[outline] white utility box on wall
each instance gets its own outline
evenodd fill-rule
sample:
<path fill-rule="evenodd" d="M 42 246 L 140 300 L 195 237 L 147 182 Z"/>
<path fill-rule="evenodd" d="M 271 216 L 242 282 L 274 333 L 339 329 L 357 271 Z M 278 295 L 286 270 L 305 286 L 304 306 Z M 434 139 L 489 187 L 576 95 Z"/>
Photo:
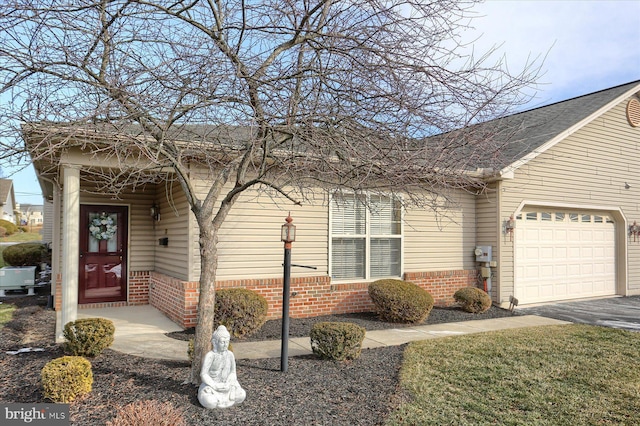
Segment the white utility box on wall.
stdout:
<path fill-rule="evenodd" d="M 474 253 L 475 253 L 476 258 L 476 262 L 491 262 L 492 258 L 492 247 L 490 246 L 476 246 Z"/>

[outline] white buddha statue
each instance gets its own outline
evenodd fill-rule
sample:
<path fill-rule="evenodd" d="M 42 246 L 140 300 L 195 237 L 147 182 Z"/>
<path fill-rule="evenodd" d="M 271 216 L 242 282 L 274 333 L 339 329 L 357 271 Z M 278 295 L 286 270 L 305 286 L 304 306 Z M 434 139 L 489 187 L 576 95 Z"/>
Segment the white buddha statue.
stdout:
<path fill-rule="evenodd" d="M 211 409 L 216 408 L 225 408 L 244 401 L 247 393 L 242 388 L 237 380 L 236 371 L 236 364 L 233 352 L 228 350 L 230 339 L 230 334 L 224 325 L 220 325 L 213 334 L 212 338 L 213 350 L 209 352 L 205 355 L 201 370 L 200 376 L 202 381 L 198 391 L 198 400 L 203 407 Z"/>

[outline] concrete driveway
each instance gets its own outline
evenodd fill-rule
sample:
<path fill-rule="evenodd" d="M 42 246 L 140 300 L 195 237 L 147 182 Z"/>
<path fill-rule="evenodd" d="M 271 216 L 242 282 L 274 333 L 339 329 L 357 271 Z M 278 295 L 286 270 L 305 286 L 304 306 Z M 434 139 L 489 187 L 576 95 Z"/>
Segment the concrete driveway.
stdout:
<path fill-rule="evenodd" d="M 617 297 L 550 304 L 519 308 L 518 312 L 529 315 L 536 315 L 578 323 L 590 324 L 635 331 L 640 331 L 640 296 L 633 296 L 629 297 Z"/>

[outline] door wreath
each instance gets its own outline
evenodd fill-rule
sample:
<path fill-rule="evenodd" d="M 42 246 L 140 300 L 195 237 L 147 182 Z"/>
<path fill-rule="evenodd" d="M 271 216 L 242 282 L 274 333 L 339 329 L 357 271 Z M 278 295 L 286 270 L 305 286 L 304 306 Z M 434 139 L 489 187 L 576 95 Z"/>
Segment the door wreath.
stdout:
<path fill-rule="evenodd" d="M 97 240 L 108 240 L 112 238 L 116 233 L 117 229 L 117 225 L 115 225 L 113 219 L 105 213 L 102 213 L 101 215 L 95 218 L 90 222 L 89 229 L 91 236 Z"/>

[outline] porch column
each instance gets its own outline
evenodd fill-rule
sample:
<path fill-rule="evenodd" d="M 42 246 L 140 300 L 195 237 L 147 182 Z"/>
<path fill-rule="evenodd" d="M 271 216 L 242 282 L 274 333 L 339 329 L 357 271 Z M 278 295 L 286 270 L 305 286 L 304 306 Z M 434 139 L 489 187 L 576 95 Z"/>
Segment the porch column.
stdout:
<path fill-rule="evenodd" d="M 53 303 L 54 310 L 59 302 L 62 306 L 62 299 L 58 300 L 57 292 L 58 278 L 61 277 L 61 264 L 60 264 L 62 257 L 60 247 L 62 235 L 62 217 L 61 212 L 62 198 L 61 191 L 57 185 L 53 185 L 53 209 L 52 230 L 51 253 L 51 294 L 54 298 Z M 57 314 L 56 323 L 55 336 L 61 336 L 62 332 L 61 317 L 60 319 Z"/>
<path fill-rule="evenodd" d="M 77 320 L 79 248 L 79 223 L 80 219 L 79 184 L 80 166 L 63 166 L 63 206 L 62 214 L 63 218 L 62 225 L 62 265 L 61 280 L 62 300 L 60 338 L 65 324 Z"/>

